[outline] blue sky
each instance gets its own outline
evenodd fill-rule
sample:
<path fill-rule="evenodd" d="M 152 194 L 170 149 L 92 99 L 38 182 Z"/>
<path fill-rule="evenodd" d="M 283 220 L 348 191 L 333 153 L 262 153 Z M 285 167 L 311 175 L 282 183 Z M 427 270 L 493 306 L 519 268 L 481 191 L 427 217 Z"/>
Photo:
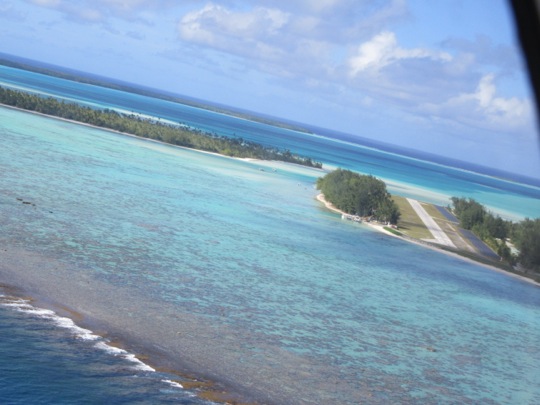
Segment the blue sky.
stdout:
<path fill-rule="evenodd" d="M 235 0 L 0 0 L 0 51 L 204 99 L 473 162 L 536 177 L 540 172 L 540 149 L 532 96 L 516 41 L 507 3 L 501 0 L 272 0 L 247 1 Z"/>

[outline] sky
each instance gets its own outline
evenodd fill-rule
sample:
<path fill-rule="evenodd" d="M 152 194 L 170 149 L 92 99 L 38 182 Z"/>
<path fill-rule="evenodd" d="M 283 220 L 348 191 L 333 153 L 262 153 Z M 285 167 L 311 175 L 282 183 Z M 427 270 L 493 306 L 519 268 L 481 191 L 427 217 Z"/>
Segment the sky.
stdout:
<path fill-rule="evenodd" d="M 501 0 L 215 0 L 0 0 L 0 52 L 24 57 L 249 110 L 518 173 L 538 178 L 540 174 L 540 150 L 533 98 L 507 1 Z"/>

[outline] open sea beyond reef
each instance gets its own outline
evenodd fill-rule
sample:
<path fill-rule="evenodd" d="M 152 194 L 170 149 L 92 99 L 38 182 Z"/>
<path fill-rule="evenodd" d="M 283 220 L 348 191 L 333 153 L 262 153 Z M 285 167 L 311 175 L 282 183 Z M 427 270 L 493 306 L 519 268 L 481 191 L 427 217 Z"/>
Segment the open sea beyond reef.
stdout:
<path fill-rule="evenodd" d="M 178 148 L 11 109 L 0 106 L 0 283 L 4 286 L 0 293 L 0 404 L 136 403 L 141 404 L 209 404 L 180 385 L 188 374 L 208 379 L 246 399 L 277 404 L 433 403 L 540 404 L 540 287 L 473 263 L 391 237 L 341 219 L 317 202 L 314 184 L 321 171 L 282 163 L 237 160 Z M 292 150 L 312 157 L 331 167 L 344 167 L 384 178 L 391 192 L 446 206 L 453 195 L 473 197 L 507 218 L 540 217 L 540 185 L 505 180 L 459 168 L 360 145 L 331 134 L 309 135 L 147 97 L 0 66 L 0 85 L 54 95 L 90 105 L 135 112 Z"/>

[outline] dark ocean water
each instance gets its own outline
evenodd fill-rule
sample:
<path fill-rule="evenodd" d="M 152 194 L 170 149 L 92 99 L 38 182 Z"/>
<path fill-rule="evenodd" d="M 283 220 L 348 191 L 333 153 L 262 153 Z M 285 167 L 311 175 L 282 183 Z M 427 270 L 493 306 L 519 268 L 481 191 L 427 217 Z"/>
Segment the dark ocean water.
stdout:
<path fill-rule="evenodd" d="M 211 403 L 197 398 L 194 393 L 183 389 L 179 384 L 177 377 L 163 373 L 157 372 L 124 350 L 109 345 L 106 340 L 76 325 L 68 318 L 58 316 L 54 312 L 33 306 L 29 301 L 0 294 L 0 403 L 5 404 L 168 404 L 202 405 Z"/>
<path fill-rule="evenodd" d="M 27 251 L 46 259 L 43 264 L 0 271 L 1 281 L 41 295 L 52 292 L 50 299 L 82 312 L 107 317 L 109 323 L 139 328 L 149 337 L 186 333 L 186 355 L 207 355 L 220 361 L 220 367 L 254 385 L 249 376 L 270 375 L 281 395 L 289 389 L 290 403 L 316 403 L 303 397 L 327 398 L 319 403 L 479 403 L 534 404 L 540 402 L 540 292 L 538 287 L 468 262 L 381 235 L 343 221 L 317 204 L 313 185 L 320 171 L 276 163 L 248 162 L 197 153 L 17 111 L 0 108 L 0 256 L 17 263 L 9 252 Z M 509 217 L 540 217 L 540 189 L 533 184 L 523 184 L 407 156 L 325 136 L 299 133 L 159 100 L 1 67 L 0 83 L 93 105 L 146 114 L 303 153 L 330 165 L 351 168 L 383 177 L 394 192 L 444 205 L 453 194 L 475 197 Z M 6 290 L 0 301 L 0 403 L 78 403 L 207 404 L 170 381 L 178 377 L 155 371 L 129 353 L 107 344 L 107 340 L 77 326 L 72 321 L 13 297 Z M 162 330 L 144 330 L 144 324 L 159 326 Z M 179 315 L 190 315 L 188 325 Z M 61 263 L 57 270 L 48 264 Z"/>

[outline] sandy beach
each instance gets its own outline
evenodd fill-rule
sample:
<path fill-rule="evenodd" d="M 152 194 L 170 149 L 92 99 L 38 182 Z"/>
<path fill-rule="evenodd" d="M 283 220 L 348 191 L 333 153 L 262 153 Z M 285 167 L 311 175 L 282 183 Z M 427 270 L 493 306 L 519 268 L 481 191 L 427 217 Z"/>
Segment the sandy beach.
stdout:
<path fill-rule="evenodd" d="M 431 249 L 438 251 L 445 254 L 468 262 L 473 263 L 497 272 L 535 285 L 540 287 L 540 284 L 534 280 L 524 276 L 506 271 L 500 268 L 484 263 L 480 261 L 476 261 L 468 257 L 463 256 L 445 249 L 439 248 L 431 243 L 428 244 L 410 237 L 405 238 L 387 231 L 383 225 L 372 222 L 365 222 L 361 223 L 377 231 L 393 237 Z M 346 214 L 346 213 L 338 209 L 325 199 L 323 194 L 319 193 L 316 198 L 318 201 L 324 204 L 326 208 L 341 215 Z"/>

